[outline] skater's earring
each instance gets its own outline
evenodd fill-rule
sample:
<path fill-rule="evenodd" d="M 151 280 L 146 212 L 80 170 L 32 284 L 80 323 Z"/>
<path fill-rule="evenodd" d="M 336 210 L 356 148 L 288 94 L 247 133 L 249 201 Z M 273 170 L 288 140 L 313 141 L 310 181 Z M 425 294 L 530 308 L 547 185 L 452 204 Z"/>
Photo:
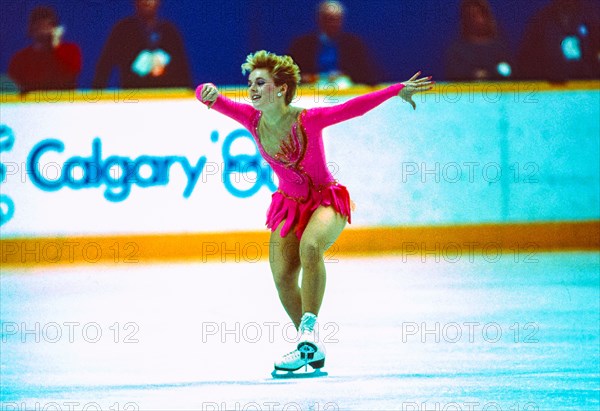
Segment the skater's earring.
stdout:
<path fill-rule="evenodd" d="M 280 92 L 278 92 L 277 95 L 278 97 L 282 97 L 282 93 Z"/>

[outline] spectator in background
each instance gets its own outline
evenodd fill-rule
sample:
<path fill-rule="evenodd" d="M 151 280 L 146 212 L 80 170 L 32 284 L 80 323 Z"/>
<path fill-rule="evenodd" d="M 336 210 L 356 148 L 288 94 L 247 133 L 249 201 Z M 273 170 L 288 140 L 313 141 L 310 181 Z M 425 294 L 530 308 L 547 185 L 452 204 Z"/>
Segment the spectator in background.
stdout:
<path fill-rule="evenodd" d="M 60 26 L 57 13 L 52 7 L 38 6 L 32 10 L 29 16 L 28 29 L 28 34 L 32 41 L 31 45 L 19 51 L 11 58 L 8 71 L 9 76 L 17 85 L 22 93 L 37 90 L 54 90 L 75 89 L 77 85 L 77 80 L 82 67 L 81 51 L 78 45 L 61 41 L 64 33 L 64 27 Z"/>
<path fill-rule="evenodd" d="M 106 88 L 112 71 L 116 66 L 120 76 L 120 87 L 125 88 L 193 88 L 188 60 L 182 38 L 177 28 L 170 22 L 158 18 L 158 11 L 160 4 L 160 0 L 135 0 L 135 15 L 126 18 L 116 23 L 111 32 L 98 61 L 93 86 L 97 88 Z"/>
<path fill-rule="evenodd" d="M 500 80 L 509 78 L 512 74 L 512 59 L 507 42 L 500 36 L 497 23 L 490 6 L 487 0 L 463 0 L 460 5 L 460 32 L 447 51 L 445 61 L 446 79 L 457 81 L 484 80 Z"/>
<path fill-rule="evenodd" d="M 338 1 L 323 1 L 318 6 L 317 14 L 318 26 L 317 32 L 302 36 L 293 40 L 288 53 L 303 69 L 302 82 L 308 83 L 318 81 L 336 81 L 341 85 L 355 83 L 376 84 L 381 81 L 379 71 L 365 44 L 358 36 L 343 31 L 343 26 L 345 11 L 344 6 Z"/>
<path fill-rule="evenodd" d="M 596 4 L 583 0 L 553 0 L 549 5 L 539 11 L 529 23 L 524 36 L 518 58 L 520 77 L 524 79 L 535 80 L 564 81 L 571 79 L 585 79 L 600 78 L 600 20 Z"/>

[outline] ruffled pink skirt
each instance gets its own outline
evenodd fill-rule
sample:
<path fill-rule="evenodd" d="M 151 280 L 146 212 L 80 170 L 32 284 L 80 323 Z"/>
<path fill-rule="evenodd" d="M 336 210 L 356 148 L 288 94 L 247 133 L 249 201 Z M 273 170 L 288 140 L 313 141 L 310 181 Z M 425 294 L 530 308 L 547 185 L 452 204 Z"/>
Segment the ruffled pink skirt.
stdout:
<path fill-rule="evenodd" d="M 271 231 L 275 231 L 282 221 L 286 220 L 280 232 L 282 238 L 286 236 L 293 227 L 298 240 L 300 239 L 314 211 L 320 206 L 331 206 L 340 214 L 347 217 L 349 223 L 351 223 L 351 212 L 354 208 L 354 205 L 345 186 L 335 183 L 333 183 L 321 189 L 314 188 L 310 190 L 308 198 L 301 198 L 289 196 L 280 190 L 276 191 L 272 196 L 272 201 L 267 213 L 267 218 L 266 225 Z"/>

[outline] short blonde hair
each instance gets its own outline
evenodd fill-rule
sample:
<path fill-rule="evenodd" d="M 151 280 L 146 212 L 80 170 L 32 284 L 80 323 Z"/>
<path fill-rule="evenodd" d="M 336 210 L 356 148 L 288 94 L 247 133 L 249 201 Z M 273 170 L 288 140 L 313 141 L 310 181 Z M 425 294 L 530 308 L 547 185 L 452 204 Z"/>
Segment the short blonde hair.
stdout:
<path fill-rule="evenodd" d="M 287 83 L 288 89 L 285 99 L 286 104 L 289 105 L 294 98 L 296 93 L 297 87 L 300 81 L 300 70 L 298 66 L 291 57 L 286 55 L 282 56 L 263 50 L 261 50 L 247 56 L 246 61 L 241 67 L 242 73 L 251 72 L 256 69 L 267 69 L 273 77 L 276 85 L 280 86 Z"/>

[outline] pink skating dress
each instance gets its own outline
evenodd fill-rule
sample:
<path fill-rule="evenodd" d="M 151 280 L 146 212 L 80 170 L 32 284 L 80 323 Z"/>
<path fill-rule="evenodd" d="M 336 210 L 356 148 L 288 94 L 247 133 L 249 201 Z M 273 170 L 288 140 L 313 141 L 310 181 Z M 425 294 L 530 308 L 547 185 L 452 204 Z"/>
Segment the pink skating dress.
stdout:
<path fill-rule="evenodd" d="M 272 201 L 268 210 L 266 224 L 272 232 L 284 221 L 280 234 L 284 238 L 292 228 L 296 236 L 300 239 L 313 213 L 320 205 L 331 206 L 351 223 L 351 200 L 346 187 L 338 183 L 327 168 L 322 135 L 324 128 L 364 114 L 394 96 L 403 88 L 403 84 L 395 84 L 387 88 L 359 96 L 335 106 L 306 109 L 301 112 L 286 138 L 281 144 L 279 152 L 273 157 L 264 150 L 258 132 L 258 128 L 262 112 L 248 104 L 238 103 L 220 94 L 212 107 L 217 111 L 237 121 L 251 133 L 262 156 L 272 168 L 279 180 L 278 190 L 272 194 Z M 196 98 L 201 101 L 203 84 L 196 89 Z"/>

